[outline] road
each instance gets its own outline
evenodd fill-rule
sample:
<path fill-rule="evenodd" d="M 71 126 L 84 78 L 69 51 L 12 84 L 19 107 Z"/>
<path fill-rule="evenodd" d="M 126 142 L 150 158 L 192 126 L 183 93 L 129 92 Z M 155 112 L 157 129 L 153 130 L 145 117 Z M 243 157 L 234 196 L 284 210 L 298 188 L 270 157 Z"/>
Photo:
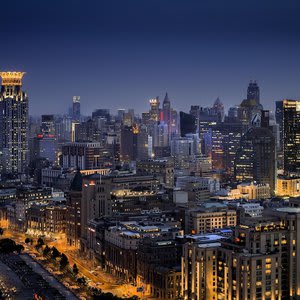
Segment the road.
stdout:
<path fill-rule="evenodd" d="M 52 275 L 31 257 L 27 254 L 21 254 L 20 257 L 24 260 L 27 265 L 31 267 L 34 271 L 35 272 L 41 275 L 51 286 L 55 288 L 64 296 L 69 300 L 78 300 L 79 298 L 77 297 L 60 282 Z"/>
<path fill-rule="evenodd" d="M 97 287 L 102 289 L 103 292 L 110 292 L 117 296 L 122 297 L 125 295 L 128 296 L 132 296 L 136 295 L 144 299 L 151 299 L 143 296 L 141 292 L 137 292 L 135 287 L 129 284 L 118 284 L 118 279 L 100 269 L 95 270 L 97 275 L 92 274 L 93 267 L 90 261 L 85 260 L 82 256 L 79 256 L 79 254 L 75 247 L 71 247 L 66 243 L 66 239 L 64 235 L 56 235 L 54 239 L 44 239 L 45 244 L 46 244 L 50 247 L 55 246 L 61 253 L 65 253 L 68 258 L 71 267 L 75 262 L 79 270 L 81 276 L 83 275 L 96 285 Z M 25 245 L 25 239 L 28 235 L 21 232 L 17 232 L 6 229 L 4 233 L 3 237 L 12 239 L 21 244 L 25 247 L 25 252 L 39 254 L 34 246 L 37 240 L 37 237 L 29 236 L 34 239 L 33 245 Z"/>

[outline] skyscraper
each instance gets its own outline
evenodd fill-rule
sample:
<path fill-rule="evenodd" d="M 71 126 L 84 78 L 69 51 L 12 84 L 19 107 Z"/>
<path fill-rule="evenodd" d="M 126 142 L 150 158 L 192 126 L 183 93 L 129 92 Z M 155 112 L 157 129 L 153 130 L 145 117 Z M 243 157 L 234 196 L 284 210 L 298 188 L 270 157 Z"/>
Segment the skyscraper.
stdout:
<path fill-rule="evenodd" d="M 55 130 L 54 115 L 42 115 L 41 118 L 42 118 L 41 129 L 41 133 L 44 134 L 55 134 Z"/>
<path fill-rule="evenodd" d="M 187 134 L 193 133 L 192 134 L 196 133 L 197 129 L 196 119 L 193 115 L 185 113 L 181 111 L 180 114 L 180 128 L 181 136 L 183 137 Z"/>
<path fill-rule="evenodd" d="M 282 101 L 276 101 L 276 120 L 279 126 L 280 135 L 281 147 L 283 151 L 283 166 L 285 174 L 287 175 L 291 173 L 300 173 L 300 100 L 284 100 Z"/>
<path fill-rule="evenodd" d="M 260 102 L 260 92 L 258 84 L 254 81 L 251 80 L 248 87 L 247 92 L 247 100 L 256 100 L 257 104 L 261 103 Z"/>
<path fill-rule="evenodd" d="M 160 104 L 159 97 L 154 98 L 156 99 L 151 99 L 149 100 L 150 106 L 150 112 L 149 110 L 150 115 L 150 119 L 153 121 L 159 121 L 160 113 Z"/>
<path fill-rule="evenodd" d="M 80 96 L 73 96 L 73 104 L 72 108 L 73 120 L 79 121 L 80 119 Z"/>
<path fill-rule="evenodd" d="M 164 121 L 168 126 L 170 132 L 171 111 L 171 107 L 170 100 L 168 96 L 168 93 L 166 93 L 163 103 L 163 105 L 162 112 L 163 112 L 162 116 L 161 121 Z"/>
<path fill-rule="evenodd" d="M 0 148 L 2 161 L 1 164 L 2 168 L 1 173 L 24 173 L 28 164 L 28 97 L 26 92 L 22 91 L 22 79 L 25 73 L 23 72 L 0 72 L 0 75 L 2 79 L 2 84 L 0 98 L 0 129 L 1 133 L 0 138 Z"/>
<path fill-rule="evenodd" d="M 271 194 L 274 194 L 276 178 L 276 150 L 275 139 L 271 131 L 266 128 L 252 127 L 242 137 L 239 148 L 236 153 L 235 166 L 235 176 L 238 181 L 256 181 L 259 183 L 266 183 L 270 185 Z"/>

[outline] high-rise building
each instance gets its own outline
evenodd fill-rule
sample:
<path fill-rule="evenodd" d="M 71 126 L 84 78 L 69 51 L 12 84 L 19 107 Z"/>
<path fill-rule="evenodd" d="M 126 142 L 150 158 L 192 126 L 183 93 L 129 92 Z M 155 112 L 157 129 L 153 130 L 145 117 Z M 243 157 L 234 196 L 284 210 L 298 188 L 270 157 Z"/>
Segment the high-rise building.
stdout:
<path fill-rule="evenodd" d="M 150 106 L 150 112 L 149 110 L 150 116 L 150 120 L 155 121 L 159 121 L 160 117 L 160 102 L 158 97 L 154 98 L 156 99 L 151 99 L 149 100 Z"/>
<path fill-rule="evenodd" d="M 80 111 L 80 96 L 73 96 L 73 100 L 72 113 L 73 120 L 79 121 L 80 119 L 81 112 Z"/>
<path fill-rule="evenodd" d="M 194 115 L 185 113 L 181 111 L 180 114 L 180 128 L 181 136 L 184 137 L 185 137 L 186 134 L 195 134 L 197 130 L 196 118 Z"/>
<path fill-rule="evenodd" d="M 276 183 L 276 150 L 275 139 L 272 133 L 269 129 L 265 128 L 253 127 L 248 130 L 243 136 L 240 143 L 240 148 L 236 151 L 235 168 L 235 176 L 237 181 L 255 181 L 259 183 L 268 183 L 270 186 L 271 194 L 274 194 Z"/>
<path fill-rule="evenodd" d="M 258 84 L 254 81 L 251 80 L 248 87 L 247 92 L 247 100 L 256 100 L 257 104 L 261 103 L 260 102 L 260 92 Z"/>
<path fill-rule="evenodd" d="M 24 173 L 28 164 L 28 96 L 22 89 L 22 79 L 25 73 L 23 72 L 0 72 L 0 75 L 2 79 L 2 84 L 0 98 L 0 150 L 2 158 L 1 166 L 2 166 L 1 173 Z"/>
<path fill-rule="evenodd" d="M 139 132 L 139 128 L 134 123 L 134 126 L 122 126 L 121 131 L 121 136 L 120 153 L 120 157 L 121 161 L 125 162 L 129 162 L 137 159 L 137 136 Z"/>
<path fill-rule="evenodd" d="M 41 122 L 41 133 L 44 134 L 55 134 L 55 130 L 54 115 L 42 115 L 41 118 L 42 118 Z"/>
<path fill-rule="evenodd" d="M 282 144 L 283 156 L 283 166 L 285 174 L 300 173 L 300 100 L 284 100 L 282 101 L 276 101 L 276 120 L 279 125 L 280 136 Z"/>
<path fill-rule="evenodd" d="M 168 125 L 168 129 L 170 133 L 171 131 L 171 105 L 170 100 L 168 96 L 168 93 L 166 93 L 163 103 L 161 118 L 160 117 L 161 121 L 165 121 L 163 122 Z"/>
<path fill-rule="evenodd" d="M 96 142 L 92 143 L 86 142 L 81 143 L 67 143 L 62 146 L 62 164 L 63 168 L 79 168 L 82 170 L 88 170 L 97 169 L 102 167 L 101 162 L 100 153 L 101 155 L 101 144 Z"/>
<path fill-rule="evenodd" d="M 168 124 L 163 121 L 154 124 L 153 131 L 153 147 L 165 147 L 169 146 L 169 135 L 168 131 L 169 129 Z"/>
<path fill-rule="evenodd" d="M 299 299 L 300 284 L 299 263 L 299 241 L 300 211 L 298 207 L 284 207 L 275 212 L 272 220 L 254 224 L 237 226 L 232 237 L 228 239 L 217 235 L 195 236 L 194 240 L 184 245 L 182 263 L 182 295 L 185 300 L 241 299 L 272 300 Z"/>
<path fill-rule="evenodd" d="M 83 183 L 82 175 L 78 169 L 74 177 L 71 184 L 69 191 L 66 196 L 67 215 L 66 216 L 66 232 L 67 244 L 79 248 L 80 242 L 79 242 L 81 230 L 81 213 L 80 215 L 81 210 L 82 188 L 82 181 Z"/>

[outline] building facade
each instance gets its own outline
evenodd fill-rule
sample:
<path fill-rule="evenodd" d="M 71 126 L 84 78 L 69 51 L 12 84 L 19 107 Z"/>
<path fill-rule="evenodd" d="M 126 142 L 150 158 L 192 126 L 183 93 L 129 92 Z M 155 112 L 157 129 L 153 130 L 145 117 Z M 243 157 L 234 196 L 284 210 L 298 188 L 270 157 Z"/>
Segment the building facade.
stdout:
<path fill-rule="evenodd" d="M 0 75 L 2 79 L 2 84 L 0 98 L 0 129 L 1 133 L 0 137 L 1 173 L 25 173 L 28 165 L 28 96 L 22 89 L 22 79 L 25 73 L 23 72 L 0 72 Z"/>

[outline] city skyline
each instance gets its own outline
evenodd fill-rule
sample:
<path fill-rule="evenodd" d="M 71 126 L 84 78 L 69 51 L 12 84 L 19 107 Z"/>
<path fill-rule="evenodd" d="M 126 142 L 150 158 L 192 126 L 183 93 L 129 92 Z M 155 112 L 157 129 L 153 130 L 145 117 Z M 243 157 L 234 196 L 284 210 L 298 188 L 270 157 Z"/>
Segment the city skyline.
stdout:
<path fill-rule="evenodd" d="M 66 2 L 52 1 L 46 8 L 37 1 L 30 1 L 30 5 L 19 2 L 17 11 L 14 3 L 3 3 L 3 9 L 6 13 L 0 21 L 1 28 L 7 33 L 6 46 L 0 50 L 1 56 L 6 58 L 1 64 L 1 70 L 19 70 L 27 72 L 24 82 L 24 89 L 30 91 L 30 114 L 60 113 L 67 110 L 74 95 L 80 95 L 83 104 L 82 111 L 84 115 L 91 114 L 91 108 L 107 108 L 115 110 L 119 108 L 134 107 L 137 112 L 142 112 L 147 105 L 148 99 L 168 93 L 173 104 L 177 109 L 187 111 L 190 104 L 197 104 L 207 106 L 219 97 L 227 108 L 241 102 L 245 97 L 245 90 L 250 80 L 256 80 L 261 88 L 261 101 L 265 108 L 274 110 L 274 101 L 286 98 L 296 99 L 300 96 L 297 86 L 300 75 L 298 57 L 300 44 L 297 38 L 300 26 L 297 16 L 299 5 L 295 0 L 286 5 L 278 1 L 272 1 L 272 5 L 255 1 L 241 3 L 234 1 L 229 5 L 218 1 L 208 4 L 191 1 L 188 6 L 178 1 L 164 2 L 153 1 L 141 3 L 137 1 L 126 2 L 114 1 L 107 3 L 92 1 L 84 5 L 82 1 L 73 1 L 71 6 Z"/>

